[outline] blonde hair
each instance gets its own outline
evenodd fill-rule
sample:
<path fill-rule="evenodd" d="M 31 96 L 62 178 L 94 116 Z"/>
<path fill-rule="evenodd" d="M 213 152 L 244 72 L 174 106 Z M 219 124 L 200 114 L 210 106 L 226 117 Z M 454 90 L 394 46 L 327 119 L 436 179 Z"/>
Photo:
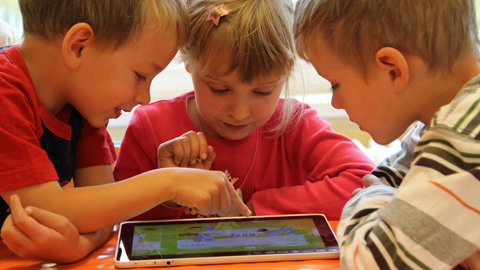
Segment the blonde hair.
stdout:
<path fill-rule="evenodd" d="M 307 54 L 312 53 L 315 49 L 317 37 L 321 36 L 326 45 L 340 60 L 353 66 L 365 75 L 374 58 L 377 51 L 383 47 L 393 47 L 404 53 L 415 55 L 424 60 L 433 72 L 450 70 L 459 58 L 472 54 L 478 57 L 478 41 L 474 2 L 473 0 L 338 0 L 299 0 L 296 6 L 294 24 L 294 32 L 297 49 L 299 56 L 308 61 Z"/>
<path fill-rule="evenodd" d="M 296 59 L 292 28 L 293 24 L 293 3 L 289 0 L 226 0 L 222 1 L 214 0 L 193 1 L 189 2 L 189 10 L 191 23 L 190 28 L 190 37 L 185 46 L 179 50 L 185 62 L 194 61 L 201 68 L 201 72 L 213 76 L 226 76 L 236 71 L 240 76 L 239 80 L 244 83 L 251 83 L 256 80 L 278 75 L 287 77 L 291 75 Z M 293 101 L 286 97 L 281 123 L 272 129 L 277 136 L 284 132 L 291 119 L 295 117 Z M 209 15 L 209 8 L 224 3 L 223 8 L 228 11 L 228 15 L 220 17 L 218 25 L 206 20 Z M 285 96 L 288 97 L 288 87 L 285 87 Z M 217 18 L 220 14 L 212 14 Z"/>
<path fill-rule="evenodd" d="M 136 39 L 149 22 L 154 29 L 147 29 L 151 31 L 166 31 L 175 34 L 180 48 L 188 38 L 189 25 L 188 12 L 184 0 L 19 0 L 23 21 L 24 33 L 38 36 L 50 40 L 57 36 L 62 36 L 74 25 L 81 22 L 88 23 L 93 29 L 95 33 L 95 41 L 115 49 L 127 42 Z"/>

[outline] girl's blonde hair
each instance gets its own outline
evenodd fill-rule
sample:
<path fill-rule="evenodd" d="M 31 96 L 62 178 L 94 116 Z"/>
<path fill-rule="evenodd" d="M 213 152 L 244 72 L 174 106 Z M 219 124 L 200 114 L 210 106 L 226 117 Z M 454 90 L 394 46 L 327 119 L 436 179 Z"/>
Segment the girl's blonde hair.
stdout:
<path fill-rule="evenodd" d="M 307 53 L 312 53 L 315 49 L 318 36 L 322 37 L 328 48 L 341 60 L 352 65 L 365 75 L 370 63 L 372 63 L 377 51 L 383 47 L 393 47 L 404 53 L 415 55 L 427 62 L 433 72 L 450 70 L 459 58 L 471 54 L 478 56 L 478 44 L 477 25 L 473 0 L 341 0 L 298 0 L 295 12 L 294 30 L 297 51 L 302 59 L 308 60 Z"/>
<path fill-rule="evenodd" d="M 19 0 L 23 21 L 24 35 L 30 34 L 50 40 L 58 36 L 62 36 L 74 25 L 81 22 L 88 23 L 93 29 L 95 33 L 95 41 L 107 47 L 115 49 L 139 36 L 142 31 L 163 31 L 175 34 L 180 48 L 187 41 L 189 28 L 188 11 L 184 0 Z M 152 24 L 150 28 L 146 29 L 147 23 Z"/>
<path fill-rule="evenodd" d="M 268 78 L 272 76 L 284 76 L 288 78 L 291 74 L 296 60 L 292 28 L 293 24 L 293 3 L 288 0 L 226 0 L 222 1 L 214 0 L 189 1 L 189 10 L 191 23 L 190 28 L 190 37 L 185 46 L 180 49 L 182 57 L 185 62 L 193 61 L 201 68 L 201 72 L 213 76 L 225 76 L 236 72 L 240 76 L 239 80 L 244 83 L 251 83 L 256 80 Z M 298 109 L 293 107 L 294 101 L 287 97 L 284 104 L 282 119 L 278 125 L 271 129 L 277 136 L 284 132 L 292 118 L 296 118 Z M 206 20 L 209 15 L 209 8 L 222 4 L 224 10 L 228 11 L 228 15 L 220 17 L 218 25 Z M 288 87 L 286 87 L 284 96 L 288 97 Z M 219 14 L 212 14 L 216 19 Z"/>

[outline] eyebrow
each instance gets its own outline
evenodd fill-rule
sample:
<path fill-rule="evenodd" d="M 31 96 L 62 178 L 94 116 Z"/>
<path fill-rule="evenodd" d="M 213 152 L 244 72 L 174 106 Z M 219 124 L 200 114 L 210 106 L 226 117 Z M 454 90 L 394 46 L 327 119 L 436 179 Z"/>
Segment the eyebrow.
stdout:
<path fill-rule="evenodd" d="M 162 71 L 166 68 L 164 67 L 159 65 L 153 62 L 152 61 L 151 65 L 155 71 Z"/>
<path fill-rule="evenodd" d="M 283 79 L 283 77 L 280 78 L 269 82 L 263 83 L 262 83 L 258 86 L 262 86 L 276 83 Z M 225 84 L 228 84 L 228 82 L 212 77 L 208 75 L 203 75 L 206 77 L 213 80 L 221 82 Z"/>

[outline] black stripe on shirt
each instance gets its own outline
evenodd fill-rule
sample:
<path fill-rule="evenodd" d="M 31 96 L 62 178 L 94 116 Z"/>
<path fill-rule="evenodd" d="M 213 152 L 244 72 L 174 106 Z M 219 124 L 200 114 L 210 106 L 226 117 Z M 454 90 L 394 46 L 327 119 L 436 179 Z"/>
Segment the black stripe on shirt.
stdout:
<path fill-rule="evenodd" d="M 479 168 L 476 168 L 469 170 L 469 173 L 473 175 L 476 179 L 480 181 L 480 170 Z"/>
<path fill-rule="evenodd" d="M 437 171 L 444 175 L 450 175 L 456 173 L 456 172 L 447 167 L 440 163 L 434 160 L 426 158 L 420 158 L 416 163 L 415 161 L 415 165 L 418 166 L 426 167 Z"/>
<path fill-rule="evenodd" d="M 384 258 L 380 251 L 376 245 L 371 239 L 369 236 L 366 240 L 366 246 L 370 249 L 371 253 L 377 264 L 380 269 L 390 269 L 389 265 L 388 264 Z M 366 233 L 366 235 L 370 235 L 371 233 L 371 231 L 370 231 Z"/>

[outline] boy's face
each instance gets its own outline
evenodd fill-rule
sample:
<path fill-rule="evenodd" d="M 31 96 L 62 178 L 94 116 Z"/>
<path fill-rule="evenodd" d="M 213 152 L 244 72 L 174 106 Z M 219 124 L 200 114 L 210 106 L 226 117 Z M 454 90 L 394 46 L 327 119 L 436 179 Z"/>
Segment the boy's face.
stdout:
<path fill-rule="evenodd" d="M 318 74 L 328 80 L 332 85 L 332 106 L 338 109 L 345 109 L 351 121 L 359 125 L 360 129 L 369 133 L 376 142 L 380 144 L 387 144 L 398 138 L 405 130 L 411 122 L 406 121 L 401 112 L 406 109 L 396 102 L 395 95 L 389 79 L 382 70 L 379 70 L 375 65 L 371 65 L 368 70 L 366 80 L 356 69 L 340 60 L 324 43 L 320 37 L 313 51 L 306 54 L 309 60 L 315 68 Z"/>
<path fill-rule="evenodd" d="M 196 97 L 196 103 L 201 114 L 203 132 L 211 137 L 232 140 L 239 140 L 244 138 L 266 123 L 272 116 L 277 106 L 281 92 L 285 83 L 285 78 L 282 76 L 274 76 L 269 78 L 256 81 L 251 84 L 239 82 L 239 77 L 236 72 L 227 76 L 217 77 L 213 77 L 202 73 L 195 64 L 188 64 L 188 69 L 192 76 Z M 198 119 L 191 119 L 195 122 Z"/>
<path fill-rule="evenodd" d="M 153 78 L 167 66 L 177 52 L 177 40 L 173 35 L 161 34 L 158 30 L 141 34 L 137 40 L 127 43 L 114 51 L 108 50 L 98 50 L 94 48 L 84 52 L 82 62 L 74 78 L 73 86 L 68 92 L 68 100 L 93 127 L 103 127 L 110 118 L 118 118 L 123 111 L 130 111 L 139 104 L 148 104 L 150 100 L 149 88 Z"/>

